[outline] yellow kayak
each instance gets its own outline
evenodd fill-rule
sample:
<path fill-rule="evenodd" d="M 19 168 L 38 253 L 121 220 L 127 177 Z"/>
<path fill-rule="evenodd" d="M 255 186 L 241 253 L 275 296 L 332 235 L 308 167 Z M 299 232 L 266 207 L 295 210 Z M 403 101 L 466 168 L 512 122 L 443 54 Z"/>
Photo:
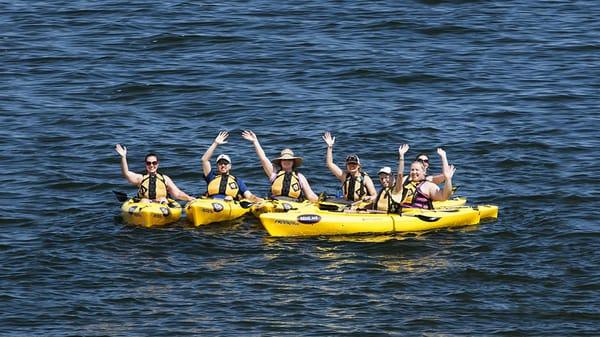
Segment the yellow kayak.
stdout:
<path fill-rule="evenodd" d="M 452 208 L 455 207 L 464 206 L 468 200 L 464 197 L 454 197 L 444 201 L 433 201 L 433 205 L 434 209 Z"/>
<path fill-rule="evenodd" d="M 257 203 L 252 206 L 251 210 L 253 214 L 257 217 L 264 213 L 277 212 L 286 212 L 290 210 L 295 210 L 309 208 L 313 208 L 318 210 L 318 204 L 307 201 L 300 202 L 296 201 L 288 200 L 269 199 Z"/>
<path fill-rule="evenodd" d="M 287 200 L 266 200 L 257 204 L 252 207 L 252 213 L 259 218 L 260 214 L 271 212 L 286 212 L 290 210 L 309 208 L 315 208 L 323 210 L 336 211 L 341 211 L 349 209 L 363 209 L 372 207 L 370 202 L 351 202 L 341 199 L 330 199 L 328 200 L 322 200 L 317 203 L 313 203 L 309 201 L 300 202 Z M 466 205 L 467 199 L 463 197 L 455 197 L 444 201 L 434 201 L 433 203 L 434 209 L 440 209 L 460 207 Z"/>
<path fill-rule="evenodd" d="M 260 215 L 260 221 L 271 236 L 285 237 L 290 236 L 346 235 L 369 233 L 389 233 L 426 231 L 435 229 L 474 225 L 480 223 L 482 213 L 487 217 L 497 217 L 497 206 L 485 205 L 486 206 L 469 207 L 465 206 L 461 207 L 436 210 L 415 209 L 401 215 L 397 214 L 378 213 L 374 211 L 368 212 L 338 212 L 308 209 L 292 210 L 287 212 L 273 213 L 264 213 Z"/>
<path fill-rule="evenodd" d="M 132 198 L 124 202 L 121 207 L 121 213 L 124 221 L 130 224 L 147 227 L 163 226 L 175 222 L 180 219 L 182 212 L 182 207 L 174 199 L 168 199 L 168 203 L 150 202 L 142 202 L 136 201 Z"/>
<path fill-rule="evenodd" d="M 190 201 L 185 207 L 185 211 L 188 219 L 194 226 L 200 226 L 218 222 L 230 221 L 241 217 L 250 211 L 249 202 L 245 201 L 228 200 L 208 198 L 201 198 Z"/>
<path fill-rule="evenodd" d="M 481 219 L 497 219 L 498 217 L 498 206 L 492 205 L 479 205 L 475 207 L 480 211 L 480 212 Z"/>

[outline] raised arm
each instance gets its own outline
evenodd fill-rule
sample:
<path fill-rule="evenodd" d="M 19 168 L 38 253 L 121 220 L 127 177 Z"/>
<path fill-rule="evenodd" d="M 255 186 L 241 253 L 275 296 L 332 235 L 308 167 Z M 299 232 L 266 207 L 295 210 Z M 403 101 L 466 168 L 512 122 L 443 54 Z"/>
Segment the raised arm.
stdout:
<path fill-rule="evenodd" d="M 395 194 L 400 193 L 402 189 L 403 182 L 404 160 L 404 156 L 409 149 L 409 145 L 407 144 L 403 144 L 399 147 L 398 151 L 399 155 L 398 170 L 397 177 L 393 192 Z"/>
<path fill-rule="evenodd" d="M 127 148 L 120 145 L 121 144 L 116 144 L 115 148 L 116 152 L 120 155 L 121 159 L 120 162 L 121 172 L 124 178 L 126 178 L 130 184 L 138 186 L 141 183 L 143 176 L 139 174 L 129 171 L 128 166 L 126 155 L 127 155 Z"/>
<path fill-rule="evenodd" d="M 204 175 L 207 177 L 211 170 L 210 160 L 212 156 L 215 149 L 220 145 L 227 143 L 226 139 L 229 137 L 229 133 L 225 131 L 221 131 L 209 147 L 204 154 L 201 159 Z"/>
<path fill-rule="evenodd" d="M 429 196 L 434 200 L 440 201 L 447 200 L 451 196 L 452 192 L 452 178 L 456 170 L 454 165 L 449 165 L 447 160 L 446 153 L 442 148 L 438 148 L 437 152 L 442 162 L 442 173 L 445 180 L 444 185 L 442 189 L 439 189 L 434 183 L 435 189 L 430 190 L 433 192 Z"/>
<path fill-rule="evenodd" d="M 331 132 L 325 132 L 322 138 L 326 142 L 327 146 L 326 159 L 326 164 L 330 171 L 342 182 L 344 181 L 344 173 L 333 161 L 333 146 L 335 142 L 335 137 L 332 137 Z"/>
<path fill-rule="evenodd" d="M 169 194 L 175 198 L 175 199 L 182 200 L 190 201 L 195 199 L 179 189 L 175 184 L 170 177 L 166 176 L 165 175 L 165 180 Z"/>
<path fill-rule="evenodd" d="M 257 137 L 253 131 L 249 130 L 242 131 L 242 137 L 247 140 L 253 143 L 257 154 L 259 158 L 264 171 L 269 179 L 272 175 L 274 170 L 271 161 L 267 157 L 259 142 Z"/>

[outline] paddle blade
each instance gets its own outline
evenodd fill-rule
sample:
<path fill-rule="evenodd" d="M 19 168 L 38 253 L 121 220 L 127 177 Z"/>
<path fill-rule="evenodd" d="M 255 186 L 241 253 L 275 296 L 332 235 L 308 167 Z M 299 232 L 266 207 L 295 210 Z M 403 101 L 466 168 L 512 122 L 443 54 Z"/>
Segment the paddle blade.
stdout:
<path fill-rule="evenodd" d="M 114 193 L 118 201 L 123 202 L 127 201 L 129 199 L 126 193 L 118 191 L 113 190 L 112 192 Z"/>

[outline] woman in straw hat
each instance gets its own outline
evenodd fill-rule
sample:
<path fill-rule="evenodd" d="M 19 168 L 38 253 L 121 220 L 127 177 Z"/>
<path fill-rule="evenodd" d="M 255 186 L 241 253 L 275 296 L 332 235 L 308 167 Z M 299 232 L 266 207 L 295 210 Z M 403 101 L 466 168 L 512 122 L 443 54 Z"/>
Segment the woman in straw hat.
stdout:
<path fill-rule="evenodd" d="M 355 154 L 347 155 L 345 162 L 346 166 L 346 170 L 344 171 L 333 162 L 333 146 L 335 142 L 335 137 L 332 136 L 330 132 L 326 132 L 323 137 L 323 140 L 327 143 L 326 162 L 327 166 L 334 175 L 342 182 L 343 196 L 345 200 L 352 201 L 372 201 L 376 198 L 377 194 L 372 180 L 366 173 L 362 171 L 359 157 Z"/>
<path fill-rule="evenodd" d="M 307 180 L 304 175 L 296 171 L 302 162 L 302 157 L 296 157 L 291 149 L 287 148 L 281 151 L 280 156 L 270 161 L 262 148 L 255 133 L 250 130 L 246 130 L 241 133 L 243 138 L 253 143 L 262 165 L 265 173 L 271 182 L 271 193 L 273 198 L 282 197 L 291 198 L 297 200 L 307 199 L 312 202 L 318 202 L 318 197 L 312 190 Z M 277 167 L 276 171 L 273 165 Z"/>

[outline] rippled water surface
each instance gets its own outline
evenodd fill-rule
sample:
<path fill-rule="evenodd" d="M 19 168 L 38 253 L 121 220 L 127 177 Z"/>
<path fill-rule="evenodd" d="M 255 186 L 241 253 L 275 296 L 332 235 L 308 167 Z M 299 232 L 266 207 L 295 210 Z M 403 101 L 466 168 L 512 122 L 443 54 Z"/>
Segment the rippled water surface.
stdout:
<path fill-rule="evenodd" d="M 180 1 L 16 1 L 0 4 L 0 161 L 3 172 L 0 293 L 0 334 L 36 336 L 78 335 L 95 336 L 267 335 L 584 336 L 598 336 L 599 319 L 599 140 L 600 44 L 599 3 L 595 1 L 404 1 L 400 2 L 334 1 L 283 2 L 238 1 L 217 5 Z M 340 164 L 347 153 L 359 153 L 365 170 L 373 176 L 382 165 L 395 166 L 398 144 L 410 143 L 409 159 L 422 150 L 431 154 L 434 172 L 440 169 L 434 150 L 441 145 L 458 169 L 454 180 L 461 194 L 476 204 L 488 203 L 500 205 L 500 219 L 473 227 L 415 235 L 404 235 L 286 239 L 269 237 L 257 219 L 249 216 L 235 223 L 189 228 L 184 220 L 168 228 L 147 230 L 124 225 L 112 189 L 135 193 L 121 176 L 115 142 L 127 145 L 130 168 L 141 173 L 145 153 L 155 150 L 161 157 L 161 168 L 187 193 L 198 195 L 206 190 L 199 159 L 221 129 L 232 133 L 228 143 L 216 150 L 231 155 L 234 170 L 257 195 L 266 195 L 269 186 L 251 144 L 240 137 L 243 128 L 256 131 L 269 158 L 288 146 L 304 158 L 303 171 L 316 191 L 334 193 L 339 185 L 325 166 L 322 133 L 328 129 L 336 136 L 335 161 Z"/>

